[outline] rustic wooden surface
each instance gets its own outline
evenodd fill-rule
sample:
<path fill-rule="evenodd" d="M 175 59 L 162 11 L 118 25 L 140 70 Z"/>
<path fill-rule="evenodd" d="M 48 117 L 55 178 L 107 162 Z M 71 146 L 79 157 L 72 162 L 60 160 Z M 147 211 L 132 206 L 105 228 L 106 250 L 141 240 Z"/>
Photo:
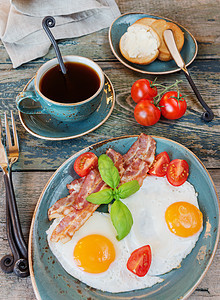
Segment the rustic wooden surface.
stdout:
<path fill-rule="evenodd" d="M 158 82 L 168 85 L 177 80 L 183 80 L 180 86 L 182 93 L 187 95 L 188 108 L 184 117 L 176 121 L 163 120 L 151 127 L 143 127 L 136 123 L 133 116 L 133 106 L 129 94 L 132 83 L 136 80 L 142 78 L 154 79 L 154 76 L 145 76 L 128 69 L 116 60 L 110 49 L 108 41 L 108 28 L 84 37 L 59 42 L 62 54 L 79 54 L 95 60 L 109 77 L 113 84 L 116 92 L 116 105 L 110 118 L 97 130 L 83 137 L 67 141 L 47 141 L 35 138 L 24 129 L 19 121 L 18 115 L 15 116 L 20 140 L 20 157 L 14 168 L 13 177 L 20 216 L 25 237 L 27 240 L 30 223 L 33 211 L 41 191 L 52 174 L 68 157 L 84 147 L 109 138 L 129 134 L 138 134 L 143 131 L 148 134 L 166 137 L 182 143 L 197 155 L 208 169 L 215 183 L 218 193 L 220 192 L 220 149 L 219 145 L 220 140 L 219 75 L 220 71 L 219 64 L 220 53 L 219 48 L 219 35 L 220 31 L 219 16 L 219 1 L 213 0 L 147 0 L 118 0 L 117 2 L 122 13 L 133 12 L 144 12 L 164 16 L 176 21 L 188 29 L 198 41 L 199 51 L 196 59 L 189 68 L 192 76 L 204 99 L 213 110 L 216 118 L 210 123 L 204 123 L 200 117 L 203 110 L 196 99 L 184 77 L 180 72 L 170 75 L 158 76 Z M 16 112 L 15 97 L 20 92 L 42 63 L 54 57 L 54 51 L 52 47 L 46 56 L 28 63 L 16 69 L 12 69 L 9 56 L 0 42 L 0 116 L 11 109 Z M 220 247 L 218 249 L 213 262 L 206 275 L 194 293 L 190 296 L 191 300 L 211 299 L 215 300 L 220 299 Z M 13 274 L 7 275 L 0 271 L 0 299 L 35 299 L 30 278 L 19 279 Z M 9 252 L 5 229 L 5 196 L 3 180 L 0 175 L 0 237 L 0 258 Z"/>

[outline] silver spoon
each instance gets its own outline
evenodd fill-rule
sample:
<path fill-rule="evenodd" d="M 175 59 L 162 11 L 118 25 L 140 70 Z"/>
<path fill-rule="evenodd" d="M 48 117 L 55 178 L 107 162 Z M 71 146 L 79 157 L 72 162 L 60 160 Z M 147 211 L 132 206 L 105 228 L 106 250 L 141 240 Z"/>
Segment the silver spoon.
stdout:
<path fill-rule="evenodd" d="M 172 30 L 168 29 L 166 30 L 165 30 L 163 35 L 164 37 L 165 42 L 174 60 L 184 73 L 196 96 L 199 101 L 203 107 L 206 111 L 202 114 L 202 119 L 207 122 L 210 122 L 214 117 L 214 115 L 212 111 L 203 99 L 191 77 L 188 70 L 187 69 L 185 63 L 180 54 L 177 48 L 173 34 Z"/>

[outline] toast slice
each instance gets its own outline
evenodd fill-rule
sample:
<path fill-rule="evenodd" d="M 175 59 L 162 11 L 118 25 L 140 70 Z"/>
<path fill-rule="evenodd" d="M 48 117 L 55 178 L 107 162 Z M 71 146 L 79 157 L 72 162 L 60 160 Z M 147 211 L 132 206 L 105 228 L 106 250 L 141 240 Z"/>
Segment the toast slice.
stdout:
<path fill-rule="evenodd" d="M 158 59 L 162 61 L 169 61 L 173 59 L 171 55 L 166 53 L 160 52 L 159 51 Z"/>
<path fill-rule="evenodd" d="M 175 41 L 177 45 L 178 50 L 181 51 L 182 48 L 184 43 L 184 34 L 180 28 L 175 24 L 171 22 L 166 22 L 165 20 L 161 19 L 159 20 L 157 20 L 151 24 L 151 26 L 158 34 L 161 40 L 161 44 L 159 48 L 159 52 L 158 59 L 165 61 L 171 60 L 173 58 L 172 57 L 167 47 L 163 38 L 163 34 L 166 29 L 171 29 L 173 32 Z"/>
<path fill-rule="evenodd" d="M 137 20 L 134 24 L 133 22 L 133 25 L 137 24 L 136 25 L 138 24 L 139 25 L 144 25 L 151 26 L 154 21 L 156 21 L 156 19 L 152 18 L 146 18 L 148 17 Z"/>
<path fill-rule="evenodd" d="M 160 39 L 157 33 L 149 26 L 141 24 L 134 24 L 129 27 L 127 31 L 121 38 L 119 43 L 119 47 L 122 55 L 129 61 L 133 63 L 144 65 L 148 64 L 154 61 L 159 55 Z"/>

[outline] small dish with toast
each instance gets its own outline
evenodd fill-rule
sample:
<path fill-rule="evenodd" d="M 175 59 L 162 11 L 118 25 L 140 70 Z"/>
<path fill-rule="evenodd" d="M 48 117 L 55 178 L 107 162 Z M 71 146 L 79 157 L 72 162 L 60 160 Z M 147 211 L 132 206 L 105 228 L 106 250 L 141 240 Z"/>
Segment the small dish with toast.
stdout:
<path fill-rule="evenodd" d="M 181 54 L 187 66 L 192 63 L 196 56 L 198 48 L 196 40 L 190 32 L 182 26 L 171 20 L 163 17 L 141 13 L 128 13 L 122 15 L 113 22 L 109 30 L 109 41 L 112 52 L 121 63 L 131 69 L 142 73 L 151 74 L 166 74 L 173 73 L 180 70 L 173 59 L 163 39 L 163 33 L 166 29 L 170 29 L 173 31 L 178 50 L 181 51 Z"/>

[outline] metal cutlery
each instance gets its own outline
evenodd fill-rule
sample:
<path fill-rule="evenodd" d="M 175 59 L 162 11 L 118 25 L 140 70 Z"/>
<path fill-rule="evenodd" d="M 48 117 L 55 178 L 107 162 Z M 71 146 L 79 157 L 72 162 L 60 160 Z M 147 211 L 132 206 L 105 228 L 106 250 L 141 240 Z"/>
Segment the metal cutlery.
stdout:
<path fill-rule="evenodd" d="M 164 39 L 165 42 L 174 60 L 184 73 L 186 77 L 196 96 L 200 103 L 206 111 L 202 114 L 202 119 L 207 122 L 211 121 L 214 117 L 214 115 L 212 111 L 203 99 L 196 86 L 191 77 L 189 72 L 186 67 L 185 63 L 180 54 L 177 48 L 173 34 L 172 30 L 168 29 L 169 30 L 165 30 L 163 35 Z"/>
<path fill-rule="evenodd" d="M 65 65 L 63 61 L 63 59 L 61 55 L 60 50 L 56 41 L 52 33 L 49 28 L 53 28 L 54 27 L 56 22 L 54 18 L 55 17 L 50 16 L 46 16 L 43 20 L 42 22 L 42 26 L 47 35 L 51 42 L 54 48 L 62 73 L 65 75 L 67 72 Z"/>
<path fill-rule="evenodd" d="M 29 275 L 28 262 L 27 247 L 24 240 L 21 228 L 18 212 L 14 191 L 13 187 L 11 169 L 12 164 L 17 161 L 19 154 L 18 138 L 14 119 L 12 111 L 11 114 L 12 125 L 13 139 L 13 145 L 12 141 L 8 122 L 6 112 L 5 115 L 5 122 L 6 142 L 6 146 L 8 157 L 6 153 L 5 148 L 2 142 L 2 132 L 1 121 L 0 124 L 0 166 L 2 170 L 5 184 L 6 192 L 6 228 L 8 241 L 13 255 L 8 255 L 4 256 L 1 260 L 1 267 L 4 272 L 9 273 L 14 271 L 15 274 L 20 277 L 25 277 Z"/>

